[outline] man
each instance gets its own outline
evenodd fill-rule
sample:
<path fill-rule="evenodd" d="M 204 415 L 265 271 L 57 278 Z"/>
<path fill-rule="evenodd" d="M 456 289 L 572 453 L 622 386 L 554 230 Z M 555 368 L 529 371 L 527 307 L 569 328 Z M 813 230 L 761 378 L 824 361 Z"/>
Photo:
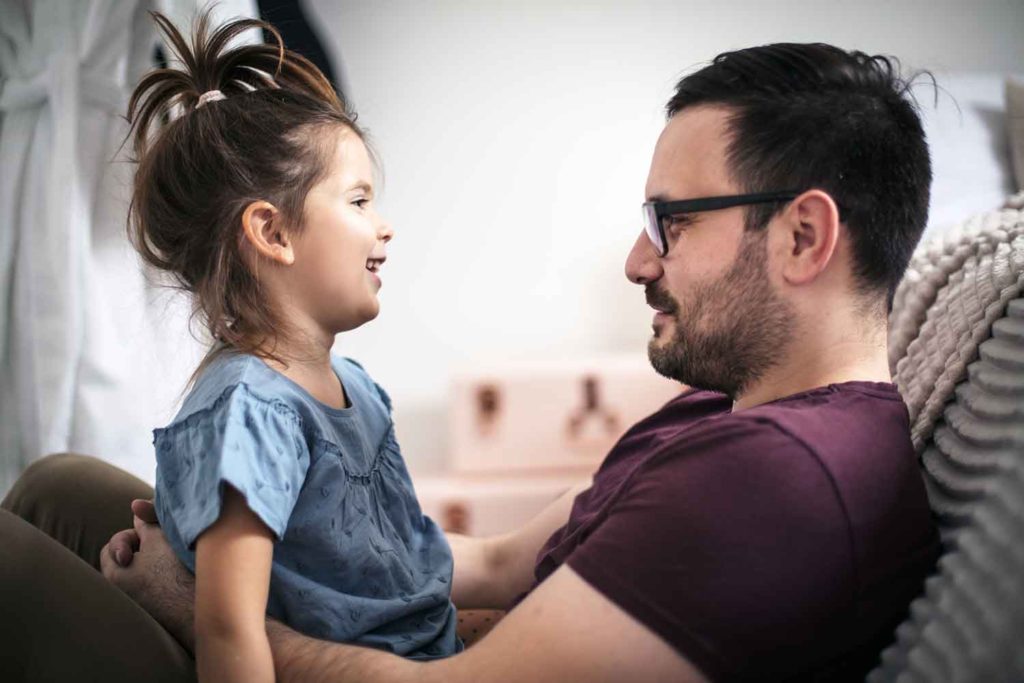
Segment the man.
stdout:
<path fill-rule="evenodd" d="M 936 557 L 937 541 L 910 440 L 907 412 L 891 382 L 886 354 L 886 317 L 892 296 L 926 221 L 931 168 L 920 122 L 890 61 L 823 45 L 774 45 L 728 53 L 679 82 L 650 166 L 644 227 L 625 265 L 655 311 L 649 355 L 656 370 L 701 390 L 685 394 L 631 429 L 606 458 L 589 489 L 561 498 L 520 531 L 494 539 L 451 538 L 455 563 L 453 599 L 459 608 L 514 608 L 489 634 L 462 654 L 421 664 L 376 650 L 319 641 L 272 622 L 267 625 L 279 681 L 544 681 L 859 680 L 871 668 Z M 192 646 L 192 585 L 155 525 L 137 518 L 134 530 L 117 534 L 101 554 L 104 575 L 141 603 L 184 644 Z M 151 505 L 136 501 L 136 514 L 154 523 Z"/>

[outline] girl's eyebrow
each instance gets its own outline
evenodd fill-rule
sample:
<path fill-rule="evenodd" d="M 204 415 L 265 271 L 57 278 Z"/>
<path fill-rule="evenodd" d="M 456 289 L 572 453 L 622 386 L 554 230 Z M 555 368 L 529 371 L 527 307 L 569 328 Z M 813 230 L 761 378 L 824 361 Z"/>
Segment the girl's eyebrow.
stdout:
<path fill-rule="evenodd" d="M 373 191 L 372 185 L 365 181 L 358 181 L 350 186 L 346 191 L 357 190 L 362 190 L 371 194 Z"/>

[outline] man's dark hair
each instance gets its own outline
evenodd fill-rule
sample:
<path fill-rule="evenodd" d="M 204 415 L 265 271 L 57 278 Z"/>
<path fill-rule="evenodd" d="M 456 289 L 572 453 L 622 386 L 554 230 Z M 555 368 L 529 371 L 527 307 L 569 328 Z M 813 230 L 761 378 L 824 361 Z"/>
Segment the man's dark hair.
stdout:
<path fill-rule="evenodd" d="M 931 175 L 930 157 L 915 101 L 908 89 L 915 78 L 901 78 L 897 59 L 847 51 L 825 44 L 775 44 L 720 54 L 707 66 L 681 80 L 667 106 L 668 116 L 698 105 L 720 105 L 732 110 L 727 161 L 731 173 L 744 192 L 820 189 L 834 197 L 851 236 L 855 265 L 854 275 L 863 293 L 887 293 L 888 306 L 927 221 Z M 782 207 L 776 204 L 748 208 L 747 230 L 762 229 Z"/>

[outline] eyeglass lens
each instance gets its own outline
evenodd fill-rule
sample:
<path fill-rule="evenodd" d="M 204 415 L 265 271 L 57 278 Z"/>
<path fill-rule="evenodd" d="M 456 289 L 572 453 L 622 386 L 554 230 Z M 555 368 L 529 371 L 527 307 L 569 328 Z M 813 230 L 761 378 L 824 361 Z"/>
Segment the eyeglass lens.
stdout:
<path fill-rule="evenodd" d="M 661 231 L 659 229 L 656 209 L 653 203 L 645 203 L 642 208 L 644 227 L 646 234 L 650 240 L 659 256 L 665 256 L 666 250 Z"/>

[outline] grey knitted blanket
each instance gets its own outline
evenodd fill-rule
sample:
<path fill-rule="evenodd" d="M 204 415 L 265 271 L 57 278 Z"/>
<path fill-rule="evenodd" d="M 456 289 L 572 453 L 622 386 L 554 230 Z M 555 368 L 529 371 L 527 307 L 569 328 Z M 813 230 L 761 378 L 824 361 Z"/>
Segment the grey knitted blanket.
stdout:
<path fill-rule="evenodd" d="M 889 325 L 889 359 L 895 382 L 908 406 L 915 449 L 921 453 L 945 404 L 952 396 L 956 384 L 965 377 L 967 365 L 977 357 L 978 345 L 990 336 L 993 323 L 1004 314 L 1009 301 L 1021 295 L 1024 288 L 1024 193 L 1011 197 L 1005 209 L 979 215 L 917 250 L 896 293 Z"/>
<path fill-rule="evenodd" d="M 883 653 L 879 666 L 868 678 L 870 683 L 912 683 L 951 682 L 1019 683 L 1024 680 L 1024 454 L 1024 294 L 1021 287 L 1024 268 L 1024 195 L 1016 196 L 1010 209 L 983 215 L 939 241 L 921 248 L 898 292 L 890 332 L 890 362 L 896 369 L 896 381 L 908 404 L 930 504 L 938 520 L 945 548 L 935 574 L 927 580 L 924 595 L 912 604 L 909 618 L 897 629 L 896 642 Z"/>

